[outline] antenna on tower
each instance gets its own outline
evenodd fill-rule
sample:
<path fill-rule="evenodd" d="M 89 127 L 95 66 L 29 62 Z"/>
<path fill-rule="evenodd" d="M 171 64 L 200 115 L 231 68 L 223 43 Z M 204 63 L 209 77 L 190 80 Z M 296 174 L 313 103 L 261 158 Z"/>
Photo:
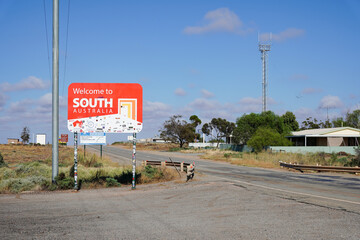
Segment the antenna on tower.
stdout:
<path fill-rule="evenodd" d="M 260 34 L 260 38 L 258 33 L 258 39 L 259 51 L 261 52 L 262 66 L 262 112 L 266 112 L 267 110 L 267 52 L 269 52 L 271 48 L 272 33 L 270 33 L 270 36 L 263 40 Z"/>

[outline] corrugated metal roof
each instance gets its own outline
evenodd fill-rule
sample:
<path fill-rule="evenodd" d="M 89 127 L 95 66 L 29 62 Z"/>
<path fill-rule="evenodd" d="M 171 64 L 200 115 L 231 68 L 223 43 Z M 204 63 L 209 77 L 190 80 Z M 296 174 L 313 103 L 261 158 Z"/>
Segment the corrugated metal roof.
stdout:
<path fill-rule="evenodd" d="M 355 136 L 360 136 L 360 129 L 353 128 L 349 127 L 340 127 L 338 128 L 329 128 L 315 129 L 311 129 L 293 132 L 291 133 L 295 136 L 316 136 L 327 135 L 325 136 L 331 135 L 340 137 L 341 136 L 345 137 L 348 136 L 354 137 Z"/>

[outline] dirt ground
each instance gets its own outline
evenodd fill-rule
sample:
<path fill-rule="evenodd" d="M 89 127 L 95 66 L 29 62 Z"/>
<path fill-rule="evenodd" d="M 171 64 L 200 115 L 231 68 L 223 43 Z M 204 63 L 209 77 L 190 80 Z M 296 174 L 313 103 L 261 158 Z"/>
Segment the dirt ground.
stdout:
<path fill-rule="evenodd" d="M 254 187 L 230 183 L 211 177 L 203 176 L 185 184 L 185 180 L 179 183 L 172 182 L 138 186 L 136 190 L 131 190 L 128 186 L 120 188 L 85 190 L 78 192 L 71 191 L 13 195 L 0 195 L 0 239 L 274 239 L 279 240 L 284 239 L 360 239 L 360 218 L 359 214 L 303 203 L 290 199 L 274 196 Z"/>

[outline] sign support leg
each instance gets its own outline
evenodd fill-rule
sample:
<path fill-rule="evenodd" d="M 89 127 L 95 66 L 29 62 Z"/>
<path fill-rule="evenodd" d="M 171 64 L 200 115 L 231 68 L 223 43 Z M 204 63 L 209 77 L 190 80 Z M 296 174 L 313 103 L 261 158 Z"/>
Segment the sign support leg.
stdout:
<path fill-rule="evenodd" d="M 78 140 L 78 136 L 77 132 L 74 132 L 74 190 L 78 190 L 78 186 L 77 171 L 78 173 L 77 168 L 77 154 Z"/>
<path fill-rule="evenodd" d="M 133 173 L 132 182 L 132 190 L 135 190 L 136 188 L 135 178 L 136 174 L 136 133 L 133 133 L 133 146 L 132 163 L 132 175 Z"/>

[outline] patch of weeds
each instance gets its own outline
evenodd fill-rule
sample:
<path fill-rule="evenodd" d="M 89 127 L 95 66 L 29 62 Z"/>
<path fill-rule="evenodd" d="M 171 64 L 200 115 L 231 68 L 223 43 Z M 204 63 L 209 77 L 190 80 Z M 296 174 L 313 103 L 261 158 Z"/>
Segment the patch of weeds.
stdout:
<path fill-rule="evenodd" d="M 338 157 L 337 159 L 337 154 L 333 152 L 330 157 L 329 162 L 330 166 L 332 166 L 336 161 L 337 163 Z"/>
<path fill-rule="evenodd" d="M 161 168 L 158 168 L 154 167 L 147 165 L 149 166 L 145 166 L 141 172 L 140 182 L 145 183 L 154 182 L 164 178 L 164 173 Z"/>
<path fill-rule="evenodd" d="M 60 173 L 57 177 L 55 177 L 56 184 L 58 189 L 69 189 L 74 188 L 74 178 L 72 177 L 66 177 L 64 173 Z"/>
<path fill-rule="evenodd" d="M 97 168 L 103 167 L 103 164 L 101 163 L 96 163 L 95 162 L 94 167 Z"/>
<path fill-rule="evenodd" d="M 110 178 L 106 178 L 106 187 L 119 187 L 120 185 L 120 184 L 116 179 L 109 177 Z"/>
<path fill-rule="evenodd" d="M 232 154 L 230 153 L 225 153 L 224 156 L 227 160 L 228 159 L 230 158 Z"/>
<path fill-rule="evenodd" d="M 178 147 L 174 147 L 176 148 L 171 148 L 167 151 L 172 152 L 177 152 L 182 150 L 184 150 Z"/>
<path fill-rule="evenodd" d="M 1 182 L 0 187 L 0 192 L 9 191 L 13 193 L 17 193 L 23 191 L 27 191 L 32 190 L 38 187 L 42 188 L 43 187 L 47 185 L 48 185 L 48 181 L 45 177 L 41 176 L 30 176 L 32 177 L 20 178 L 13 178 L 7 179 Z"/>
<path fill-rule="evenodd" d="M 118 175 L 114 177 L 119 183 L 126 184 L 131 184 L 132 182 L 132 171 L 130 170 L 125 170 L 127 171 L 123 171 L 122 174 Z M 137 184 L 138 182 L 141 177 L 141 173 L 137 173 L 136 171 L 135 178 Z"/>
<path fill-rule="evenodd" d="M 147 177 L 152 178 L 154 178 L 155 175 L 158 171 L 158 169 L 153 167 L 149 165 L 148 165 L 143 169 L 145 169 L 144 173 Z"/>
<path fill-rule="evenodd" d="M 360 167 L 360 158 L 359 157 L 351 159 L 351 161 L 344 165 L 347 167 Z"/>
<path fill-rule="evenodd" d="M 69 176 L 73 178 L 74 176 L 74 164 L 73 164 L 69 171 Z"/>
<path fill-rule="evenodd" d="M 7 165 L 4 160 L 2 155 L 0 151 L 0 168 L 5 167 L 7 167 Z"/>
<path fill-rule="evenodd" d="M 348 160 L 347 157 L 342 157 L 338 159 L 337 158 L 337 162 L 343 166 L 347 164 Z"/>

